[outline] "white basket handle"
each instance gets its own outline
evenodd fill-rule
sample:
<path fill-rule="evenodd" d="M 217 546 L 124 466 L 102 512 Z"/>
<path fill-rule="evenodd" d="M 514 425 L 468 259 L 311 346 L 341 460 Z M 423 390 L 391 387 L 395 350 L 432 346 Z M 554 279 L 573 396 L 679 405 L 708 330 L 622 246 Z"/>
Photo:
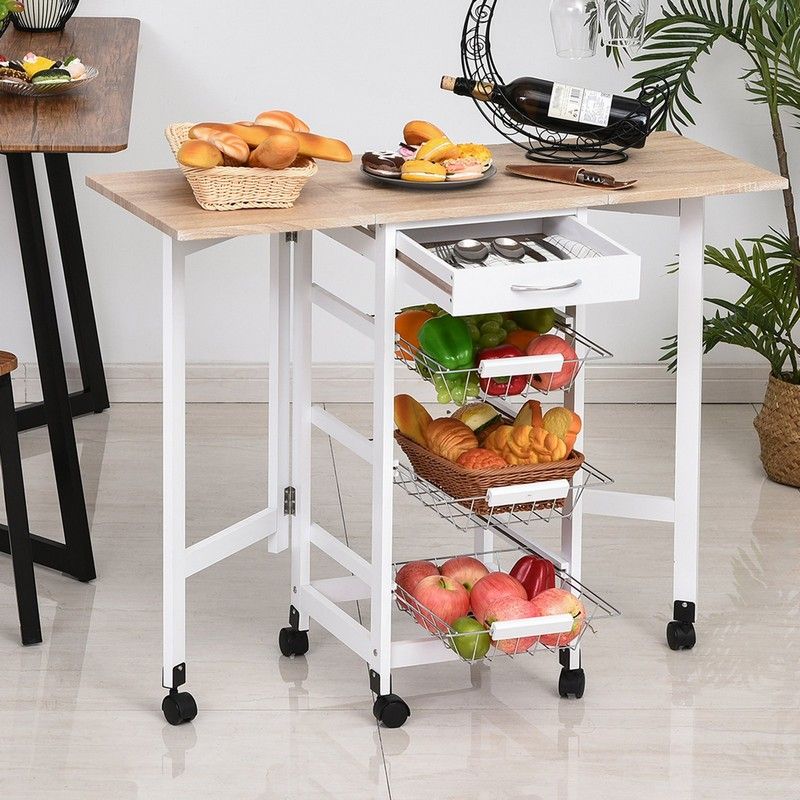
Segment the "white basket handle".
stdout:
<path fill-rule="evenodd" d="M 522 637 L 550 634 L 567 633 L 571 631 L 575 621 L 571 614 L 560 614 L 515 620 L 497 621 L 490 625 L 490 637 L 495 641 L 514 639 Z"/>
<path fill-rule="evenodd" d="M 563 369 L 564 359 L 563 354 L 546 354 L 548 355 L 526 356 L 508 358 L 486 359 L 481 360 L 478 367 L 478 375 L 482 378 L 496 378 L 494 377 L 558 373 Z"/>
<path fill-rule="evenodd" d="M 486 503 L 491 507 L 495 507 L 535 502 L 565 499 L 570 489 L 570 483 L 565 479 L 558 479 L 508 486 L 494 487 L 487 490 L 486 495 Z"/>

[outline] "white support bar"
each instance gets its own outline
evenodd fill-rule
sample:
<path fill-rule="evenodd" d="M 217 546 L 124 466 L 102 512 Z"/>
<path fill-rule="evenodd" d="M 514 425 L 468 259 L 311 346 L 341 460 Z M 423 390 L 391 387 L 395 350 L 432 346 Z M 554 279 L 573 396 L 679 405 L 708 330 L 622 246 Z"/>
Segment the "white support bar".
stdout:
<path fill-rule="evenodd" d="M 217 245 L 230 241 L 236 237 L 228 237 L 212 240 L 207 240 L 185 241 L 179 243 L 185 258 L 198 252 L 204 251 Z"/>
<path fill-rule="evenodd" d="M 369 464 L 373 462 L 373 443 L 368 439 L 319 405 L 314 405 L 311 411 L 311 421 L 317 428 L 333 438 Z"/>
<path fill-rule="evenodd" d="M 490 507 L 494 507 L 558 499 L 565 499 L 570 489 L 569 481 L 563 479 L 544 481 L 525 484 L 489 488 L 486 493 L 486 502 Z"/>
<path fill-rule="evenodd" d="M 550 354 L 546 355 L 517 357 L 513 358 L 485 359 L 479 362 L 478 371 L 479 376 L 483 378 L 494 378 L 504 376 L 529 375 L 539 374 L 558 373 L 563 369 L 564 359 L 562 354 Z"/>
<path fill-rule="evenodd" d="M 298 587 L 298 609 L 301 614 L 311 617 L 368 663 L 374 663 L 369 631 L 343 610 L 311 585 Z"/>
<path fill-rule="evenodd" d="M 316 523 L 311 523 L 309 535 L 310 542 L 340 564 L 342 566 L 365 583 L 371 585 L 372 566 L 354 551 L 322 527 Z"/>
<path fill-rule="evenodd" d="M 351 327 L 367 338 L 372 339 L 374 335 L 374 321 L 371 317 L 314 282 L 311 288 L 311 294 L 312 302 Z"/>
<path fill-rule="evenodd" d="M 584 513 L 602 516 L 644 520 L 670 523 L 675 521 L 675 503 L 672 498 L 591 488 L 586 488 L 583 495 Z"/>
<path fill-rule="evenodd" d="M 391 646 L 391 660 L 393 669 L 405 667 L 438 663 L 453 661 L 459 658 L 458 654 L 444 646 L 438 639 L 427 637 L 423 639 L 411 640 L 404 640 L 393 642 Z"/>
<path fill-rule="evenodd" d="M 185 574 L 187 578 L 264 539 L 277 533 L 278 525 L 278 514 L 275 508 L 267 508 L 192 545 L 186 549 L 184 560 L 185 566 Z"/>
<path fill-rule="evenodd" d="M 352 601 L 369 599 L 371 595 L 370 587 L 360 579 L 353 575 L 349 576 L 313 580 L 311 586 L 333 602 L 337 604 Z"/>
<path fill-rule="evenodd" d="M 493 521 L 491 527 L 494 532 L 503 536 L 513 543 L 521 545 L 537 555 L 550 561 L 557 568 L 561 570 L 569 570 L 569 560 L 560 554 L 557 554 L 544 547 L 532 539 L 527 535 L 530 528 L 534 528 L 537 526 L 522 526 L 512 527 L 500 522 Z"/>
<path fill-rule="evenodd" d="M 514 620 L 498 621 L 492 623 L 489 629 L 491 637 L 494 641 L 513 639 L 521 637 L 535 636 L 558 633 L 566 633 L 572 630 L 574 619 L 571 614 L 554 615 Z"/>
<path fill-rule="evenodd" d="M 338 229 L 323 230 L 322 233 L 352 251 L 374 262 L 375 254 L 375 244 L 374 233 L 362 228 L 336 228 Z"/>

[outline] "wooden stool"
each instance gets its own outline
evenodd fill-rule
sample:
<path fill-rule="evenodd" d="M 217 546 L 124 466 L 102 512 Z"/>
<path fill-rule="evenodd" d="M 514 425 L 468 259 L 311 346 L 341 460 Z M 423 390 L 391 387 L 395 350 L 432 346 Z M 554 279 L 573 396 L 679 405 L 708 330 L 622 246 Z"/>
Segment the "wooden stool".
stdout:
<path fill-rule="evenodd" d="M 8 530 L 22 640 L 23 645 L 37 644 L 42 641 L 38 604 L 33 566 L 32 549 L 27 512 L 17 429 L 17 424 L 12 393 L 11 374 L 17 367 L 17 358 L 12 354 L 0 350 L 0 464 L 8 522 Z"/>

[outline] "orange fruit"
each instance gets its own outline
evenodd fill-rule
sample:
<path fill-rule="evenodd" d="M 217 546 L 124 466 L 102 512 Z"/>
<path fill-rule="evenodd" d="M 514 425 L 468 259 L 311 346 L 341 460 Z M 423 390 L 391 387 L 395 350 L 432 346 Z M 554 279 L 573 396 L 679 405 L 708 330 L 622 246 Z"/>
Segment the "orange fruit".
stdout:
<path fill-rule="evenodd" d="M 408 310 L 402 312 L 396 316 L 395 323 L 395 332 L 402 339 L 409 344 L 418 349 L 420 348 L 418 336 L 420 329 L 425 322 L 433 317 L 427 311 L 419 310 Z M 396 349 L 396 357 L 411 361 L 414 361 L 414 356 L 404 349 Z"/>
<path fill-rule="evenodd" d="M 513 345 L 525 352 L 530 341 L 539 336 L 538 332 L 521 329 L 517 329 L 508 333 L 505 343 Z"/>

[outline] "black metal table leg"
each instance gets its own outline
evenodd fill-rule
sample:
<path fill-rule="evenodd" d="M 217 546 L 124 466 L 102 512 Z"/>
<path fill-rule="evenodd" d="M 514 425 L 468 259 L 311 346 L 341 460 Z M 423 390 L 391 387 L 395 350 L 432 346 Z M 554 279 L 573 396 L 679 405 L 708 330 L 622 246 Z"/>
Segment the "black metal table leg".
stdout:
<path fill-rule="evenodd" d="M 109 401 L 81 233 L 67 153 L 44 155 L 74 335 L 82 382 L 82 389 L 69 395 L 72 417 L 101 412 L 109 407 Z M 23 431 L 46 424 L 46 417 L 43 403 L 32 403 L 17 409 L 18 430 Z"/>
<path fill-rule="evenodd" d="M 4 495 L 8 524 L 7 528 L 11 553 L 22 643 L 28 645 L 40 643 L 42 639 L 32 553 L 17 430 L 15 420 L 10 374 L 0 375 L 0 470 L 2 474 Z"/>
<path fill-rule="evenodd" d="M 64 365 L 32 159 L 31 154 L 6 154 L 38 362 L 41 375 L 44 413 L 47 423 L 65 539 L 65 546 L 42 539 L 33 539 L 34 558 L 38 561 L 37 555 L 47 555 L 50 566 L 54 566 L 82 581 L 93 580 L 96 576 Z M 0 537 L 0 549 L 6 549 L 7 537 Z"/>

